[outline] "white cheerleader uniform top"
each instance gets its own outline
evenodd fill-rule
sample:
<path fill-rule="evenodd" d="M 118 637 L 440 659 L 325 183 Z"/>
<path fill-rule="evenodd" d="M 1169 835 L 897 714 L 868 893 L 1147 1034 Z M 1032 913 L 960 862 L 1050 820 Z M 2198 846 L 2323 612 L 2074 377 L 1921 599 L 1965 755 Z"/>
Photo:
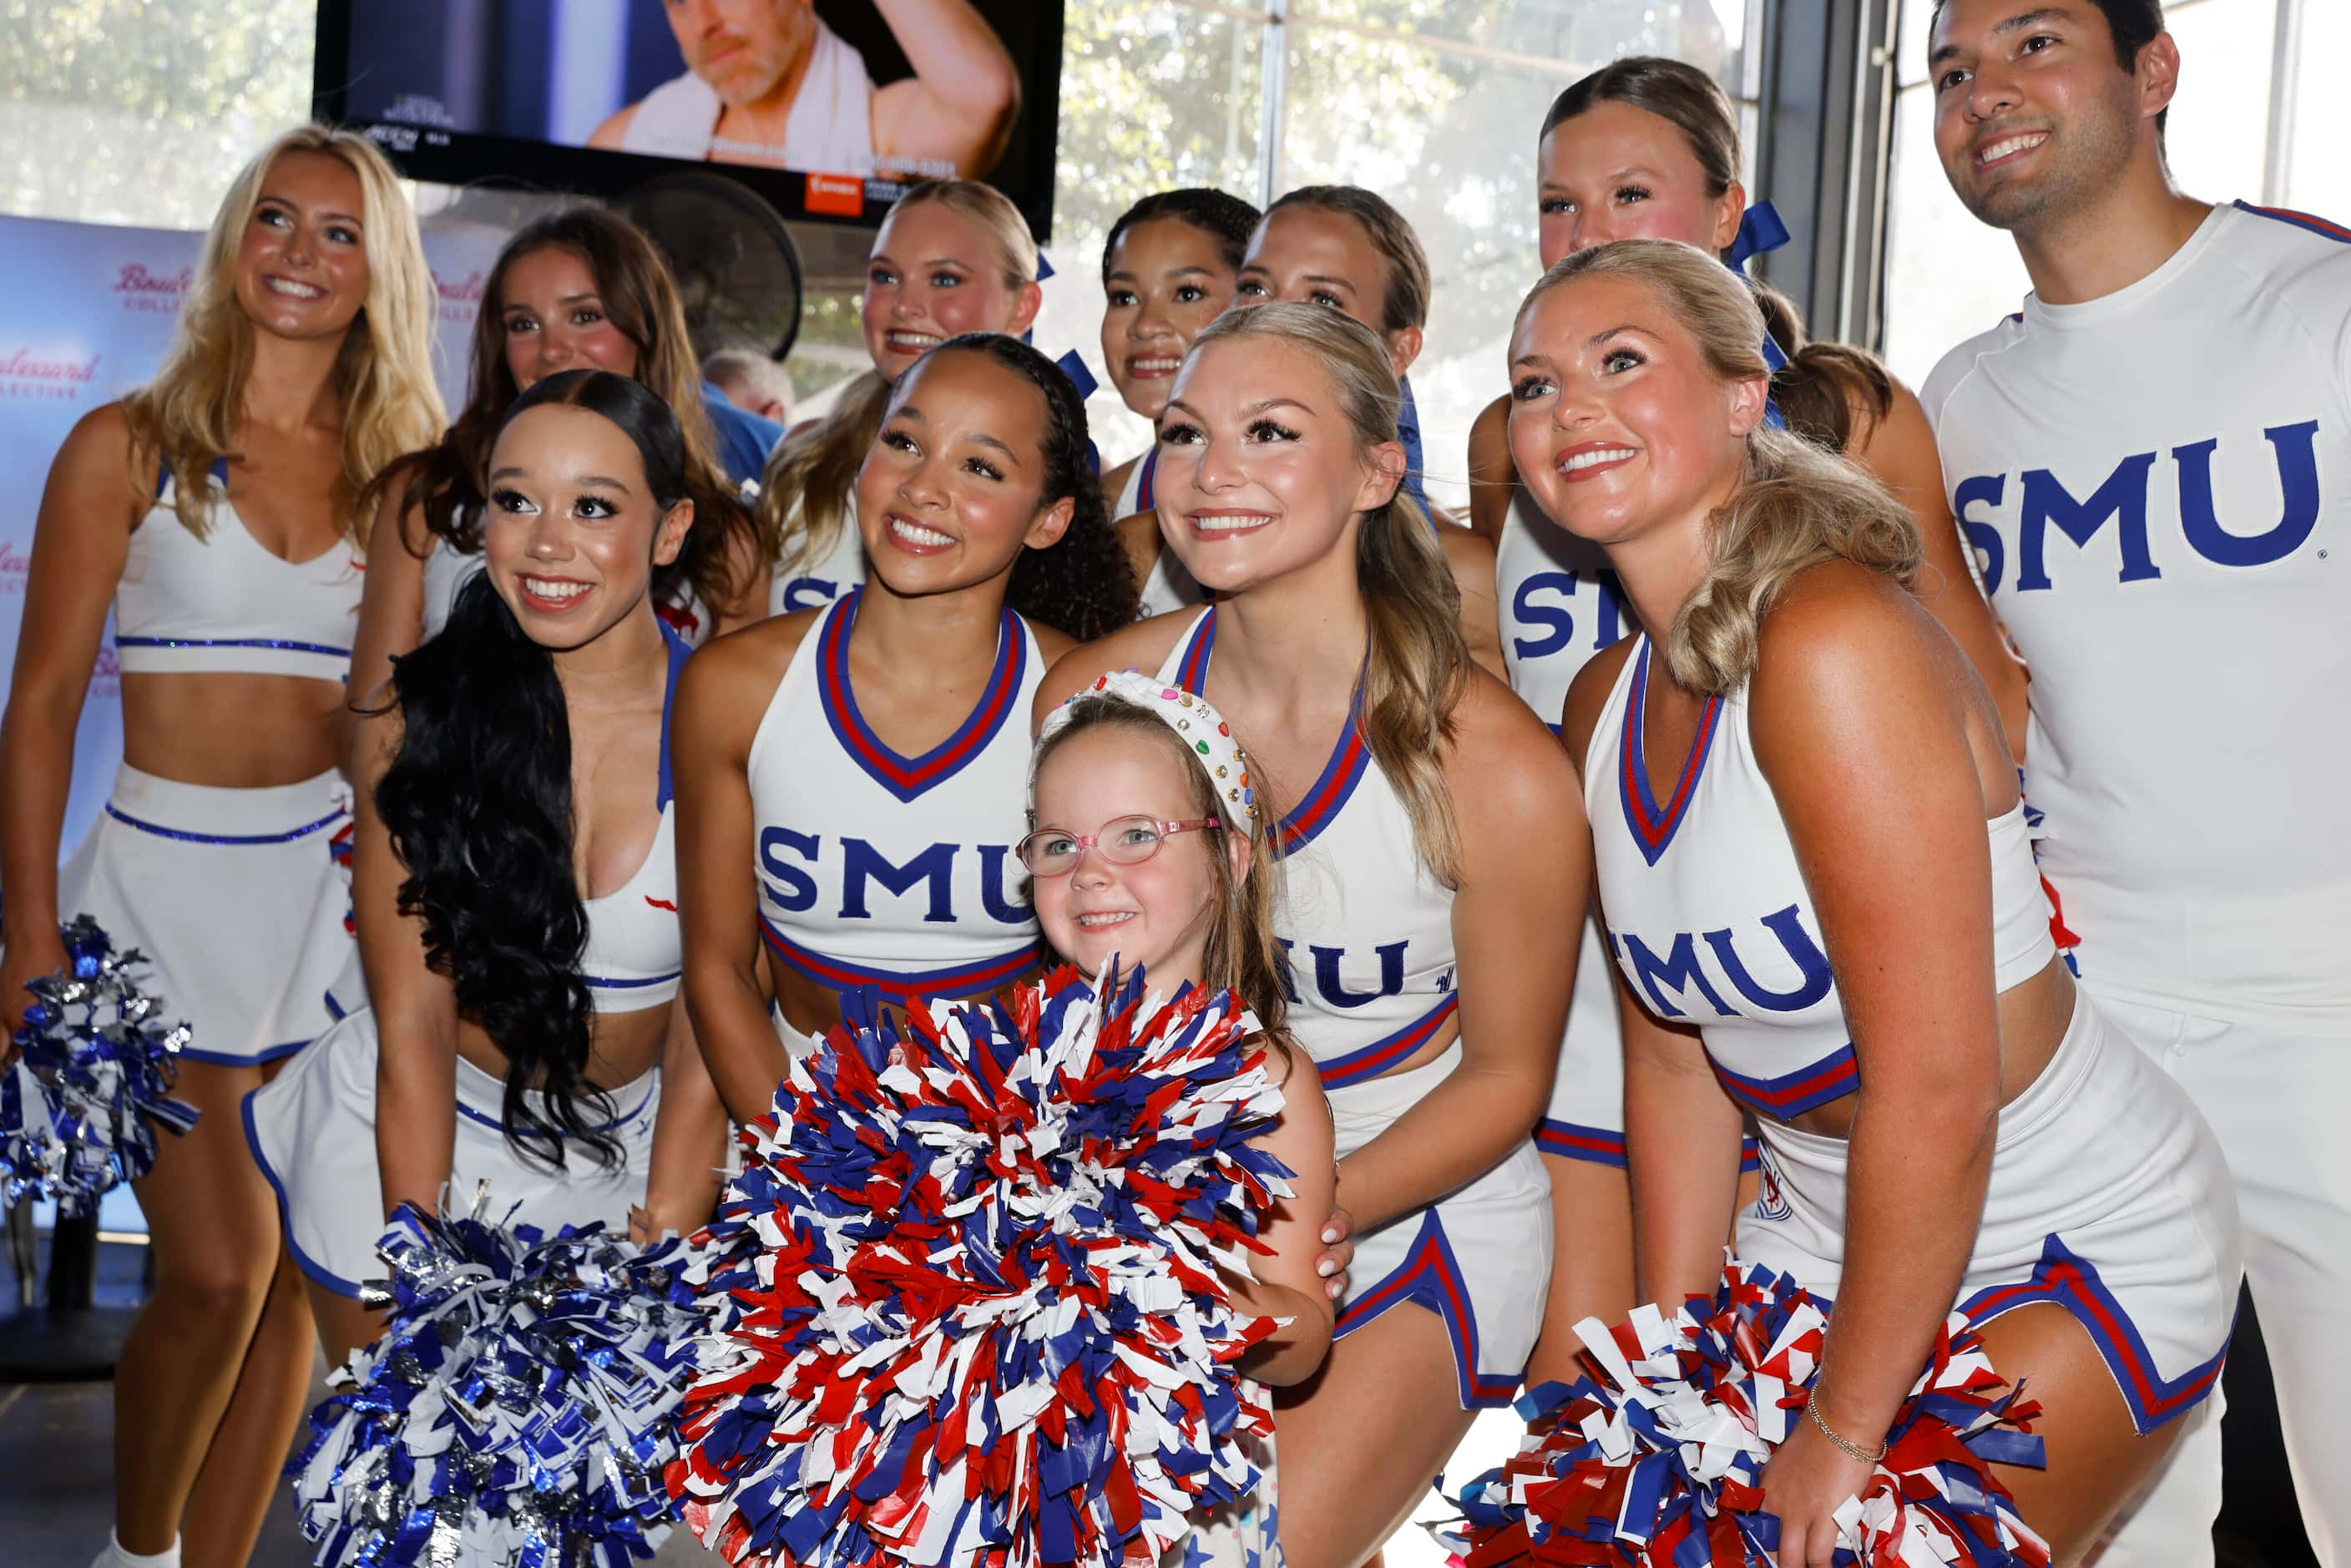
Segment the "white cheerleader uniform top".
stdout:
<path fill-rule="evenodd" d="M 1207 596 L 1163 538 L 1154 566 L 1142 587 L 1138 620 L 1203 604 Z M 1159 448 L 1155 441 L 1128 472 L 1112 520 L 1115 522 L 1155 508 L 1155 480 Z"/>
<path fill-rule="evenodd" d="M 201 539 L 183 526 L 173 509 L 174 485 L 167 470 L 159 484 L 154 507 L 132 529 L 114 604 L 119 667 L 125 673 L 200 672 L 297 675 L 341 683 L 348 674 L 365 567 L 359 551 L 341 539 L 306 562 L 288 561 L 259 543 L 226 498 L 227 464 L 220 459 L 211 468 L 215 488 L 209 530 Z"/>
<path fill-rule="evenodd" d="M 1514 486 L 1497 551 L 1497 584 L 1502 647 L 1511 687 L 1555 735 L 1559 732 L 1565 698 L 1573 681 L 1590 658 L 1621 640 L 1630 628 L 1618 581 L 1601 548 L 1574 535 L 1541 513 L 1523 485 Z"/>
<path fill-rule="evenodd" d="M 853 493 L 846 497 L 838 534 L 816 559 L 790 565 L 779 560 L 772 571 L 769 601 L 770 616 L 825 607 L 861 586 L 867 576 L 867 566 Z"/>
<path fill-rule="evenodd" d="M 862 55 L 819 19 L 806 72 L 788 115 L 783 147 L 777 149 L 716 145 L 716 132 L 724 107 L 716 90 L 690 70 L 653 89 L 639 103 L 621 140 L 622 151 L 670 158 L 734 162 L 776 156 L 789 169 L 864 175 L 874 170 L 872 122 L 872 83 Z"/>
<path fill-rule="evenodd" d="M 1923 389 L 1955 517 L 1972 549 L 1991 605 L 2032 666 L 2025 789 L 2041 823 L 2040 862 L 2063 900 L 2084 981 L 2097 994 L 2187 1014 L 2295 1032 L 2351 1034 L 2351 835 L 2341 823 L 2351 732 L 2341 721 L 2343 693 L 2351 689 L 2351 633 L 2343 574 L 2351 568 L 2351 229 L 2315 217 L 2239 204 L 2218 206 L 2169 259 L 2140 281 L 2095 300 L 2056 306 L 2028 297 L 2019 313 L 1947 354 Z"/>
<path fill-rule="evenodd" d="M 757 831 L 757 876 L 763 941 L 783 966 L 839 993 L 875 987 L 884 1000 L 903 1007 L 913 998 L 984 995 L 1015 979 L 1039 961 L 1042 948 L 1014 848 L 1028 830 L 1025 806 L 1030 750 L 1027 716 L 1045 664 L 1028 623 L 1006 609 L 995 664 L 970 714 L 947 738 L 920 757 L 904 757 L 881 741 L 860 713 L 849 673 L 848 644 L 862 589 L 838 601 L 802 638 L 755 735 L 747 765 Z"/>
<path fill-rule="evenodd" d="M 1782 1123 L 1853 1092 L 1859 1083 L 1852 1038 L 1820 935 L 1820 926 L 1773 792 L 1751 748 L 1746 690 L 1708 700 L 1692 747 L 1662 803 L 1653 791 L 1642 742 L 1652 647 L 1645 634 L 1613 687 L 1585 758 L 1584 788 L 1604 917 L 1613 955 L 1635 994 L 1660 1019 L 1695 1024 L 1718 1079 L 1732 1098 L 1764 1117 Z M 1989 823 L 1996 988 L 2002 993 L 2036 975 L 2056 954 L 2021 802 Z"/>
<path fill-rule="evenodd" d="M 1420 861 L 1409 812 L 1374 759 L 1360 728 L 1360 687 L 1353 708 L 1322 771 L 1278 823 L 1286 887 L 1275 924 L 1289 960 L 1290 1028 L 1316 1063 L 1325 1089 L 1335 1092 L 1377 1079 L 1409 1058 L 1439 1031 L 1458 1009 L 1451 892 L 1436 882 Z M 1157 674 L 1162 682 L 1205 696 L 1216 632 L 1214 606 L 1201 612 Z"/>
<path fill-rule="evenodd" d="M 692 648 L 666 624 L 663 630 L 668 662 L 657 779 L 658 826 L 653 841 L 638 869 L 620 889 L 584 903 L 589 931 L 579 967 L 597 1013 L 625 1013 L 666 1004 L 677 996 L 683 969 L 682 930 L 678 913 L 674 821 L 671 723 L 678 681 Z"/>

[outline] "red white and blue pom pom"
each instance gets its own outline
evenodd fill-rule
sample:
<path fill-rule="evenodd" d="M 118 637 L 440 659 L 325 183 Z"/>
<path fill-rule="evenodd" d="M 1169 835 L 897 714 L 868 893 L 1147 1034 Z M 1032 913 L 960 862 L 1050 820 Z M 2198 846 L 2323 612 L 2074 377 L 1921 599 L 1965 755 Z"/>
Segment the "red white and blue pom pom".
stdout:
<path fill-rule="evenodd" d="M 144 1177 L 156 1157 L 155 1124 L 181 1134 L 199 1119 L 196 1108 L 171 1097 L 179 1054 L 191 1036 L 187 1024 L 166 1024 L 157 1016 L 162 1001 L 141 991 L 131 978 L 144 959 L 136 949 L 116 955 L 105 932 L 86 915 L 60 928 L 69 963 L 57 973 L 27 986 L 34 998 L 15 1037 L 16 1058 L 0 1075 L 0 1184 L 10 1205 L 29 1198 L 56 1199 L 65 1213 L 86 1212 L 110 1187 Z"/>
<path fill-rule="evenodd" d="M 1531 1565 L 1671 1564 L 1673 1568 L 1773 1568 L 1780 1521 L 1761 1510 L 1763 1468 L 1802 1415 L 1829 1321 L 1817 1302 L 1790 1277 L 1730 1262 L 1711 1301 L 1694 1296 L 1673 1320 L 1647 1306 L 1611 1331 L 1592 1319 L 1577 1326 L 1596 1376 L 1546 1385 L 1519 1402 L 1522 1416 L 1545 1425 L 1508 1464 L 1472 1481 L 1458 1500 L 1465 1519 L 1437 1534 L 1468 1568 Z M 1884 1568 L 2048 1568 L 2049 1550 L 2022 1520 L 1990 1464 L 2043 1466 L 2043 1442 L 2028 1431 L 2037 1409 L 1999 1379 L 1962 1315 L 1953 1313 L 1940 1330 L 1929 1363 L 1897 1416 L 1866 1494 L 1840 1510 L 1836 1564 Z"/>
<path fill-rule="evenodd" d="M 650 1559 L 669 1530 L 673 1511 L 660 1478 L 674 1449 L 674 1415 L 691 1375 L 692 1307 L 670 1296 L 675 1242 L 642 1251 L 596 1225 L 544 1237 L 535 1228 L 430 1216 L 403 1205 L 379 1247 L 392 1277 L 362 1299 L 391 1309 L 386 1334 L 333 1377 L 338 1389 L 310 1415 L 311 1437 L 290 1466 L 304 1530 L 321 1568 L 389 1568 L 464 1563 L 529 1568 L 615 1568 Z"/>
<path fill-rule="evenodd" d="M 743 1132 L 747 1161 L 684 1273 L 721 1303 L 681 1429 L 686 1451 L 668 1478 L 691 1528 L 738 1568 L 917 1565 L 921 1568 L 1108 1568 L 1134 1545 L 1155 1557 L 1186 1533 L 1186 1515 L 1251 1494 L 1260 1482 L 1247 1439 L 1270 1435 L 1270 1408 L 1234 1363 L 1278 1325 L 1236 1311 L 1218 1264 L 1244 1273 L 1261 1214 L 1290 1189 L 1279 1162 L 1248 1145 L 1280 1110 L 1253 1019 L 1225 996 L 1189 991 L 1164 1006 L 1132 980 L 1106 1003 L 1067 969 L 1001 1003 L 935 1003 L 895 1028 L 842 1028 L 780 1086 L 772 1115 Z"/>

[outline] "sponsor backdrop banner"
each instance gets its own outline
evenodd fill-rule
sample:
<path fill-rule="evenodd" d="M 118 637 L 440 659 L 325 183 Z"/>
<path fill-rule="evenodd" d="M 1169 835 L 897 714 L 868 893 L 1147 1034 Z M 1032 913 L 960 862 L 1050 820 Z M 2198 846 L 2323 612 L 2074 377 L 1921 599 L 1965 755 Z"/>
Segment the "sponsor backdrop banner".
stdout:
<path fill-rule="evenodd" d="M 0 217 L 0 272 L 11 284 L 0 296 L 0 470 L 9 480 L 0 497 L 0 702 L 5 702 L 24 609 L 37 510 L 49 465 L 68 433 L 82 416 L 147 381 L 161 364 L 204 240 L 201 234 Z M 462 402 L 469 336 L 502 231 L 465 224 L 427 233 L 423 242 L 440 295 L 437 367 L 444 399 L 453 411 Z M 93 675 L 78 737 L 73 789 L 61 837 L 60 858 L 71 854 L 106 797 L 120 755 L 120 687 L 110 623 Z"/>

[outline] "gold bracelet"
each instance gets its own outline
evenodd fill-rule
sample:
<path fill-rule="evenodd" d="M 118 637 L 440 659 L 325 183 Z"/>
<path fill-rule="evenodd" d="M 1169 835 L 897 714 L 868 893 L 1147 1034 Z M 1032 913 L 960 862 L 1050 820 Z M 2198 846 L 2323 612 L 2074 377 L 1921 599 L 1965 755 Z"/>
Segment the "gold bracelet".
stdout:
<path fill-rule="evenodd" d="M 1807 1396 L 1806 1406 L 1813 1423 L 1824 1436 L 1844 1454 L 1859 1462 L 1874 1465 L 1883 1460 L 1890 1447 L 1882 1440 L 1874 1453 L 1865 1449 L 1834 1430 L 1821 1413 L 1817 1397 Z"/>

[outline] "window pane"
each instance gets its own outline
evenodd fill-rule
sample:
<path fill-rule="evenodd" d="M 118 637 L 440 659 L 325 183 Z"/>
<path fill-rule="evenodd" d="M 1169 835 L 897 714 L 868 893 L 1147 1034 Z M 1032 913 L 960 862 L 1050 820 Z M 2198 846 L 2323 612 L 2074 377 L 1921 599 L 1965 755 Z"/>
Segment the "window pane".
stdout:
<path fill-rule="evenodd" d="M 1895 373 L 1915 388 L 1946 350 L 2015 310 L 2031 286 L 2010 236 L 1976 222 L 1953 195 L 1934 151 L 1932 90 L 1923 84 L 1904 89 L 1897 98 L 1895 150 L 1889 189 L 1889 256 L 1886 282 L 1887 359 Z M 2184 57 L 2180 87 L 2172 109 L 2167 140 L 2174 177 L 2182 189 L 2206 200 L 2257 199 L 2262 189 L 2276 0 L 2189 0 L 2168 7 L 2168 23 Z M 1906 54 L 1924 51 L 1926 0 L 1906 0 Z M 2306 36 L 2304 59 L 2314 57 Z M 2335 9 L 2321 4 L 2311 14 Z"/>
<path fill-rule="evenodd" d="M 1716 70 L 1745 37 L 1747 0 L 1292 0 L 1289 16 L 1298 26 L 1361 26 L 1586 67 L 1629 54 L 1665 54 L 1693 60 Z"/>
<path fill-rule="evenodd" d="M 1505 389 L 1506 340 L 1517 308 L 1538 274 L 1533 142 L 1548 103 L 1582 71 L 1552 63 L 1570 57 L 1595 62 L 1695 39 L 1707 68 L 1735 82 L 1742 66 L 1710 5 L 1594 3 L 1466 7 L 1432 0 L 1317 0 L 1293 13 L 1280 190 L 1315 183 L 1357 183 L 1383 193 L 1410 220 L 1428 255 L 1436 284 L 1425 349 L 1410 375 L 1423 425 L 1426 482 L 1432 499 L 1453 509 L 1467 505 L 1466 447 L 1468 427 L 1479 411 Z M 1566 43 L 1542 46 L 1539 58 L 1520 65 L 1432 47 L 1395 34 L 1416 26 L 1436 36 L 1462 33 L 1464 11 L 1490 18 L 1479 41 L 1499 37 L 1517 46 L 1556 36 Z M 1724 0 L 1723 10 L 1744 16 L 1744 0 Z"/>
<path fill-rule="evenodd" d="M 10 151 L 0 182 L 0 211 L 30 217 L 186 229 L 205 228 L 229 180 L 271 135 L 308 117 L 314 51 L 315 0 L 178 0 L 168 5 L 136 0 L 49 0 L 46 5 L 11 6 L 0 22 L 0 144 Z"/>
<path fill-rule="evenodd" d="M 1049 282 L 1033 340 L 1050 355 L 1077 349 L 1104 382 L 1087 407 L 1105 466 L 1134 455 L 1148 441 L 1148 426 L 1128 412 L 1108 383 L 1098 346 L 1103 308 L 1099 263 L 1108 226 L 1136 199 L 1156 190 L 1190 185 L 1213 185 L 1254 202 L 1259 194 L 1257 167 L 1262 102 L 1260 24 L 1152 0 L 1067 0 L 1053 240 L 1046 246 L 1057 274 Z"/>
<path fill-rule="evenodd" d="M 2335 0 L 2303 0 L 2290 156 L 2283 185 L 2284 204 L 2342 223 L 2351 223 L 2351 164 L 2343 154 L 2351 145 L 2351 95 L 2345 94 L 2339 81 L 2341 62 L 2351 57 L 2351 6 Z"/>

